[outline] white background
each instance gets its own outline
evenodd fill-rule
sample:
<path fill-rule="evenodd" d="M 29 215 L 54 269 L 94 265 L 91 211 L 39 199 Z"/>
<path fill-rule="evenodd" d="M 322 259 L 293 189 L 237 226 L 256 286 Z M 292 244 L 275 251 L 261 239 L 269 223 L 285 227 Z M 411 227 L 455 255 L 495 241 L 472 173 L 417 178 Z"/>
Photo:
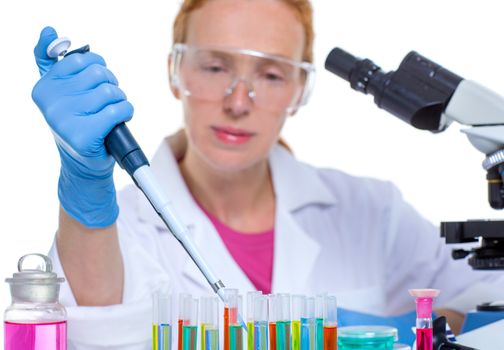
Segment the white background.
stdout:
<path fill-rule="evenodd" d="M 463 77 L 474 80 L 503 95 L 504 91 L 503 7 L 498 1 L 408 0 L 380 1 L 367 0 L 355 1 L 315 0 L 316 62 L 318 72 L 315 90 L 311 102 L 286 124 L 283 135 L 299 158 L 318 166 L 339 168 L 353 174 L 380 178 L 395 182 L 409 201 L 426 217 L 434 222 L 472 218 L 503 217 L 502 213 L 491 211 L 486 200 L 485 172 L 481 168 L 482 155 L 472 148 L 457 125 L 438 136 L 417 130 L 375 107 L 372 98 L 350 90 L 348 83 L 324 70 L 323 65 L 327 53 L 336 45 L 358 56 L 370 58 L 386 71 L 396 69 L 403 57 L 411 50 L 415 50 Z M 129 127 L 148 156 L 152 155 L 163 136 L 173 132 L 181 126 L 181 108 L 168 90 L 166 60 L 171 43 L 171 25 L 180 1 L 128 1 L 122 0 L 54 1 L 27 0 L 23 1 L 2 1 L 0 7 L 0 114 L 1 194 L 0 223 L 0 276 L 2 280 L 15 272 L 18 257 L 29 252 L 48 252 L 57 226 L 57 186 L 59 160 L 51 133 L 31 98 L 31 90 L 38 77 L 32 50 L 44 25 L 53 25 L 61 35 L 71 37 L 75 48 L 85 44 L 104 57 L 135 107 L 135 116 Z M 9 304 L 8 288 L 5 283 L 0 289 L 0 309 Z M 128 176 L 116 169 L 117 188 L 130 183 Z"/>

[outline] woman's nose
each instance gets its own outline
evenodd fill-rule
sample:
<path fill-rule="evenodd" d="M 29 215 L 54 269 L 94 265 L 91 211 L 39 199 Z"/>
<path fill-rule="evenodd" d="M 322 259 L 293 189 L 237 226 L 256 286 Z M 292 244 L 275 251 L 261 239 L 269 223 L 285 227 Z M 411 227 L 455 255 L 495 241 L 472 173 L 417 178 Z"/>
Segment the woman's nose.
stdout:
<path fill-rule="evenodd" d="M 234 82 L 231 85 L 226 91 L 226 95 L 224 99 L 224 111 L 229 115 L 236 118 L 245 116 L 249 115 L 254 103 L 255 93 L 250 83 L 243 79 L 239 79 Z"/>

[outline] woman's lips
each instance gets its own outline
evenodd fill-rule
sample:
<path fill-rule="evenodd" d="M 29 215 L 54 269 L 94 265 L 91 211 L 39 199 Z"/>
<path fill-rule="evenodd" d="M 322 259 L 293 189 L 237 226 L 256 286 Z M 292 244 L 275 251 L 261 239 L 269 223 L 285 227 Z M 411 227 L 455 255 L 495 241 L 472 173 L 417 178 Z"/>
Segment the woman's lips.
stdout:
<path fill-rule="evenodd" d="M 249 141 L 256 134 L 245 130 L 229 127 L 223 127 L 211 126 L 212 129 L 219 140 L 226 144 L 235 145 L 240 145 L 245 143 Z"/>

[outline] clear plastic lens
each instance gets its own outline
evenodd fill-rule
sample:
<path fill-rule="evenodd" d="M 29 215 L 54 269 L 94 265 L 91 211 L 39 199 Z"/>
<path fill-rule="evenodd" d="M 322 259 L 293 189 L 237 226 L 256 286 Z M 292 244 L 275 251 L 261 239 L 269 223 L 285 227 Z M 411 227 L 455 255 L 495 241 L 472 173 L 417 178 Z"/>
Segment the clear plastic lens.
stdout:
<path fill-rule="evenodd" d="M 311 86 L 313 71 L 312 65 L 304 62 L 299 62 L 250 50 L 226 49 L 219 48 L 197 47 L 180 44 L 175 44 L 172 55 L 172 71 L 173 83 L 183 90 L 184 94 L 201 100 L 212 101 L 221 101 L 233 93 L 239 84 L 244 84 L 249 96 L 257 107 L 277 111 L 293 111 L 306 102 Z"/>

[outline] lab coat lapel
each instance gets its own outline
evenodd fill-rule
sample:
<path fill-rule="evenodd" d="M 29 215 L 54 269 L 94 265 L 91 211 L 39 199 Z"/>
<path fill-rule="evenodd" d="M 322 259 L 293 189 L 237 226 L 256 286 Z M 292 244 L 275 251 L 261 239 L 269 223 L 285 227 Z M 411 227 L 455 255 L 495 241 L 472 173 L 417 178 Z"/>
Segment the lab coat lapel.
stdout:
<path fill-rule="evenodd" d="M 337 201 L 331 194 L 327 187 L 321 180 L 315 169 L 296 160 L 286 149 L 278 145 L 273 148 L 270 157 L 270 165 L 277 202 L 276 213 L 274 265 L 272 291 L 277 292 L 304 293 L 310 292 L 309 287 L 310 276 L 314 273 L 315 265 L 321 249 L 320 245 L 313 237 L 313 233 L 307 232 L 296 219 L 296 212 L 306 206 L 314 204 L 319 205 L 335 205 Z"/>
<path fill-rule="evenodd" d="M 309 236 L 303 230 L 295 221 L 292 213 L 279 206 L 277 210 L 275 237 L 274 262 L 272 292 L 306 293 L 311 274 L 314 273 L 314 266 L 320 251 L 320 247 L 318 243 Z"/>

